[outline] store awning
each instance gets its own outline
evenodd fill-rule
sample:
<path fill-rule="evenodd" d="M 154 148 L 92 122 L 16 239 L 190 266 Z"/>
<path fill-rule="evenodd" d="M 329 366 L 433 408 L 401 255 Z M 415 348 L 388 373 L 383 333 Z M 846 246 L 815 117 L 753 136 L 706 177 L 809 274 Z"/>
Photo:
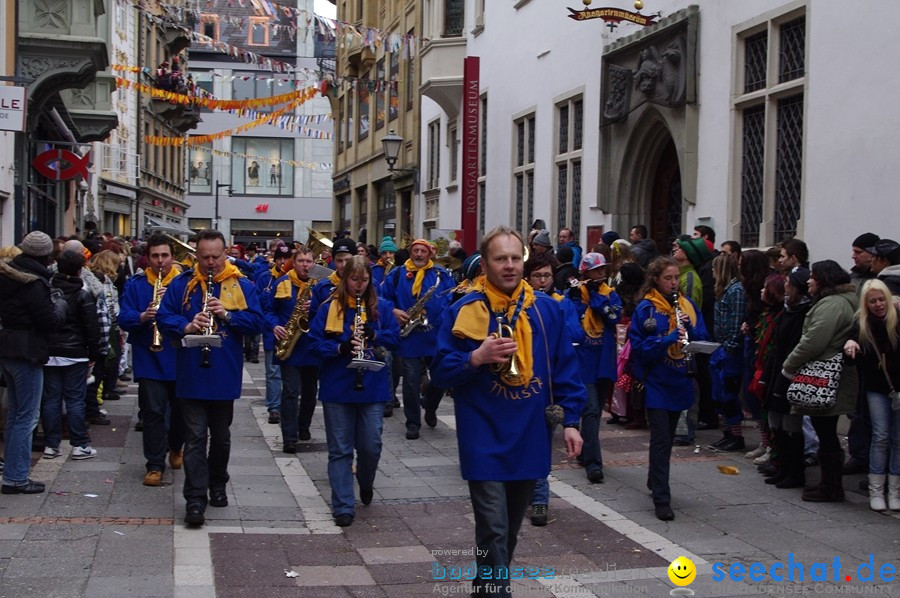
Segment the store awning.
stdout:
<path fill-rule="evenodd" d="M 145 230 L 152 232 L 162 232 L 177 235 L 195 235 L 194 231 L 186 227 L 174 223 L 166 222 L 152 216 L 146 215 L 144 216 L 145 222 L 144 226 Z"/>

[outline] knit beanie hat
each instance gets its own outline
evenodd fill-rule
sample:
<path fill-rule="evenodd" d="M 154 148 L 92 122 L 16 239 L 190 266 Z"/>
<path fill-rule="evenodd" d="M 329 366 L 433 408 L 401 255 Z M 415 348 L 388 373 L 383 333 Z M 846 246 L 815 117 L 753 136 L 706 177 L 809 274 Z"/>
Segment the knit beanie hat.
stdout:
<path fill-rule="evenodd" d="M 474 280 L 475 277 L 481 264 L 481 255 L 476 253 L 466 258 L 462 264 L 462 272 L 465 278 L 469 280 Z"/>
<path fill-rule="evenodd" d="M 379 254 L 388 251 L 396 253 L 397 249 L 396 245 L 390 236 L 385 236 L 382 241 L 379 247 Z"/>
<path fill-rule="evenodd" d="M 701 238 L 686 240 L 687 241 L 677 240 L 676 242 L 680 248 L 684 251 L 690 262 L 695 268 L 699 267 L 711 258 L 712 254 L 706 241 Z"/>
<path fill-rule="evenodd" d="M 640 287 L 644 281 L 644 272 L 638 264 L 631 262 L 626 262 L 620 268 L 619 275 L 622 281 L 634 287 Z"/>
<path fill-rule="evenodd" d="M 564 246 L 559 249 L 556 256 L 560 264 L 568 264 L 573 262 L 574 258 L 574 252 L 573 248 L 568 246 Z"/>
<path fill-rule="evenodd" d="M 33 231 L 24 237 L 20 245 L 23 254 L 34 257 L 42 257 L 49 256 L 53 250 L 53 241 L 46 233 L 39 231 Z"/>
<path fill-rule="evenodd" d="M 356 254 L 356 242 L 348 237 L 344 237 L 334 242 L 332 253 L 336 256 L 341 253 L 345 253 Z"/>
<path fill-rule="evenodd" d="M 536 245 L 541 245 L 547 247 L 552 247 L 552 244 L 550 238 L 549 230 L 543 228 L 535 238 L 533 242 Z"/>
<path fill-rule="evenodd" d="M 880 240 L 879 236 L 870 232 L 859 235 L 852 243 L 852 247 L 857 247 L 866 250 L 871 247 L 874 247 L 876 243 Z"/>
<path fill-rule="evenodd" d="M 602 242 L 608 246 L 612 246 L 613 242 L 621 238 L 616 231 L 607 231 L 602 234 L 601 238 Z"/>
<path fill-rule="evenodd" d="M 810 270 L 801 266 L 793 268 L 788 274 L 788 278 L 792 286 L 796 287 L 800 292 L 802 296 L 808 294 L 808 283 L 810 275 Z"/>

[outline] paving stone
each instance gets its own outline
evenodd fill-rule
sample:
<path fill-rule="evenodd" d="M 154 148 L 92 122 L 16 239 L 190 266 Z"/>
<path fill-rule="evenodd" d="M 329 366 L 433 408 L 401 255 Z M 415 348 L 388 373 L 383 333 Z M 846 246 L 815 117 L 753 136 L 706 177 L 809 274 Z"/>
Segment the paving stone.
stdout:
<path fill-rule="evenodd" d="M 349 565 L 340 566 L 295 566 L 290 569 L 300 575 L 292 580 L 300 587 L 319 586 L 332 586 L 343 584 L 356 586 L 365 585 L 375 585 L 375 581 L 366 567 Z"/>
<path fill-rule="evenodd" d="M 432 562 L 434 559 L 428 550 L 422 545 L 411 545 L 413 546 L 357 548 L 365 563 L 370 565 L 383 564 L 421 562 Z"/>

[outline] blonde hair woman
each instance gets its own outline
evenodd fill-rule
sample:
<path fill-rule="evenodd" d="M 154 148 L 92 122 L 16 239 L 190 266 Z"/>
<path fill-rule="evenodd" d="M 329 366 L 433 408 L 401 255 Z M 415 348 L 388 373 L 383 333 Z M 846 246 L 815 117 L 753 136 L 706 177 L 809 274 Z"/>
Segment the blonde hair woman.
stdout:
<path fill-rule="evenodd" d="M 880 279 L 871 279 L 862 285 L 860 306 L 857 314 L 859 327 L 858 340 L 848 340 L 843 348 L 849 357 L 857 356 L 869 408 L 872 426 L 872 438 L 869 455 L 869 481 L 870 507 L 874 510 L 900 510 L 900 400 L 897 395 L 900 384 L 900 316 L 889 289 Z M 884 491 L 886 476 L 888 481 L 888 505 L 885 504 Z"/>

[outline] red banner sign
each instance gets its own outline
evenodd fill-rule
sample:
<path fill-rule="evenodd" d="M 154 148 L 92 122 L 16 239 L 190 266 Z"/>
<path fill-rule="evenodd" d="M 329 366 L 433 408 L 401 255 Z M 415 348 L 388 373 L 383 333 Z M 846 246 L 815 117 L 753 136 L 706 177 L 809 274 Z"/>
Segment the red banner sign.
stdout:
<path fill-rule="evenodd" d="M 461 223 L 463 248 L 467 254 L 475 253 L 477 246 L 479 204 L 478 189 L 479 162 L 480 86 L 480 57 L 465 57 L 464 63 L 463 117 L 462 152 L 462 206 Z"/>
<path fill-rule="evenodd" d="M 637 12 L 633 12 L 618 8 L 607 7 L 605 8 L 578 10 L 571 8 L 567 9 L 572 13 L 567 16 L 573 20 L 582 21 L 600 18 L 609 23 L 618 23 L 624 21 L 632 22 L 639 25 L 646 26 L 654 24 L 657 15 L 642 15 Z"/>

